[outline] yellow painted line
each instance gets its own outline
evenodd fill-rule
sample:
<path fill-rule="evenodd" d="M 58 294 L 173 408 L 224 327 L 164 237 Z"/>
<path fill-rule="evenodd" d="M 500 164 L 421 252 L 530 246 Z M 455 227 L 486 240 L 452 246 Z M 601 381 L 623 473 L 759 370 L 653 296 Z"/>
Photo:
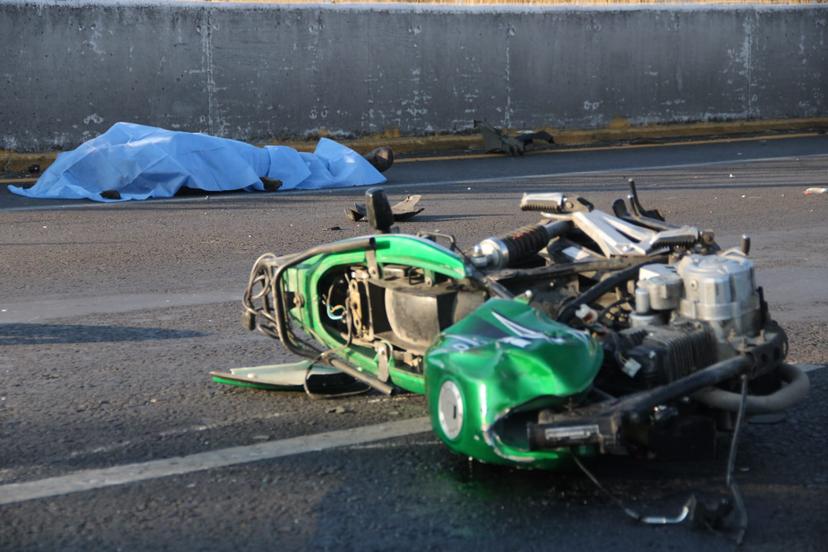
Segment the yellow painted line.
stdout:
<path fill-rule="evenodd" d="M 731 143 L 789 139 L 820 136 L 817 132 L 777 135 L 768 135 L 748 137 L 728 138 L 722 138 L 668 142 L 656 144 L 626 144 L 577 148 L 567 148 L 542 150 L 527 152 L 524 156 L 530 156 L 580 152 L 590 152 L 620 150 L 628 150 L 671 147 L 694 145 L 705 145 L 721 143 Z M 414 157 L 395 160 L 398 164 L 437 161 L 444 161 L 501 157 L 507 156 L 501 153 L 484 153 L 480 154 L 460 154 L 440 156 L 432 156 Z"/>
<path fill-rule="evenodd" d="M 0 184 L 8 184 L 29 183 L 33 183 L 37 181 L 37 178 L 8 178 L 4 179 L 0 179 Z"/>
<path fill-rule="evenodd" d="M 507 154 L 499 153 L 479 153 L 475 154 L 461 154 L 437 156 L 414 157 L 399 159 L 395 159 L 394 164 L 417 163 L 424 162 L 475 159 L 505 157 L 509 156 Z M 532 152 L 525 155 L 533 154 L 548 153 L 546 152 Z"/>

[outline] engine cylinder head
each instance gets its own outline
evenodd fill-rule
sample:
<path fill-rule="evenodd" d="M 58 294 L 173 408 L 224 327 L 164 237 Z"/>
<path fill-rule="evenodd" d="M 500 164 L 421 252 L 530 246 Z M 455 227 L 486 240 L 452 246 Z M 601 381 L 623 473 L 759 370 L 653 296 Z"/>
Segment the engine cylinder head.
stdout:
<path fill-rule="evenodd" d="M 755 285 L 753 263 L 746 257 L 737 253 L 730 253 L 722 255 L 687 255 L 677 265 L 677 271 L 684 284 L 684 296 L 679 305 L 679 313 L 686 318 L 707 321 L 723 335 L 725 331 L 735 330 L 738 335 L 754 336 L 758 330 L 760 315 L 759 297 Z"/>

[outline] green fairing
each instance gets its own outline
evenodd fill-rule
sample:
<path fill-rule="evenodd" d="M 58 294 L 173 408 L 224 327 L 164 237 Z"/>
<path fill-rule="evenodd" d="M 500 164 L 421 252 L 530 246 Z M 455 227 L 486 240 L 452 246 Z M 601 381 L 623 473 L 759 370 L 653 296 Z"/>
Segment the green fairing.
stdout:
<path fill-rule="evenodd" d="M 301 293 L 304 307 L 291 309 L 291 314 L 319 341 L 332 349 L 342 345 L 340 338 L 329 333 L 321 321 L 319 282 L 331 269 L 342 266 L 366 264 L 366 250 L 357 250 L 344 253 L 318 255 L 288 270 L 286 281 L 288 290 Z M 375 235 L 375 254 L 378 265 L 395 264 L 422 268 L 458 280 L 466 279 L 468 275 L 464 261 L 459 255 L 432 241 L 409 235 L 393 234 Z M 356 368 L 374 375 L 378 373 L 378 360 L 373 351 L 352 347 L 337 353 Z M 425 392 L 424 376 L 396 368 L 393 359 L 389 359 L 389 374 L 392 382 L 403 389 L 420 394 Z"/>
<path fill-rule="evenodd" d="M 426 354 L 424 375 L 401 369 L 389 358 L 389 375 L 392 383 L 405 390 L 427 395 L 434 430 L 453 451 L 487 462 L 542 467 L 555 467 L 568 457 L 569 451 L 529 451 L 525 443 L 502 441 L 494 431 L 496 423 L 507 414 L 531 403 L 532 408 L 551 407 L 589 388 L 602 363 L 602 349 L 588 335 L 556 322 L 519 300 L 490 299 L 461 321 L 446 329 Z M 319 282 L 333 269 L 368 264 L 367 251 L 358 249 L 350 252 L 317 255 L 289 269 L 283 281 L 287 290 L 300 295 L 302 299 L 289 312 L 315 339 L 360 370 L 375 376 L 379 373 L 378 358 L 373 350 L 352 346 L 341 350 L 342 337 L 330 333 L 321 320 L 325 315 Z M 375 254 L 378 267 L 389 264 L 417 267 L 458 280 L 468 280 L 469 274 L 463 257 L 432 241 L 408 235 L 375 235 Z M 441 429 L 436 407 L 441 385 L 449 378 L 460 388 L 465 406 L 465 415 L 461 432 L 455 439 L 449 439 Z"/>
<path fill-rule="evenodd" d="M 426 392 L 434 430 L 452 450 L 485 462 L 524 465 L 535 467 L 555 467 L 568 457 L 569 449 L 553 451 L 529 451 L 527 444 L 518 437 L 506 444 L 495 432 L 495 424 L 507 414 L 530 404 L 533 409 L 561 404 L 567 398 L 588 390 L 602 363 L 602 348 L 591 337 L 552 320 L 523 302 L 515 300 L 490 299 L 470 315 L 446 330 L 426 354 L 425 363 Z M 452 380 L 460 390 L 464 402 L 462 428 L 456 438 L 451 439 L 444 432 L 439 421 L 437 403 L 441 387 L 446 380 Z"/>

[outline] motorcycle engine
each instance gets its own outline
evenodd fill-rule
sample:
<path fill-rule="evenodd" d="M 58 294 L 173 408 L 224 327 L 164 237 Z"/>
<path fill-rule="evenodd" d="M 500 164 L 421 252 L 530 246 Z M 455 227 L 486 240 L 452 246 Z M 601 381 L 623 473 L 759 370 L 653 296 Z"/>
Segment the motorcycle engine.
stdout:
<path fill-rule="evenodd" d="M 738 353 L 735 347 L 737 340 L 757 337 L 761 324 L 761 297 L 755 285 L 753 263 L 740 252 L 729 251 L 714 255 L 688 254 L 674 264 L 652 264 L 641 267 L 634 292 L 634 311 L 630 315 L 630 327 L 619 332 L 622 342 L 616 356 L 622 371 L 639 387 L 649 388 L 667 383 Z"/>

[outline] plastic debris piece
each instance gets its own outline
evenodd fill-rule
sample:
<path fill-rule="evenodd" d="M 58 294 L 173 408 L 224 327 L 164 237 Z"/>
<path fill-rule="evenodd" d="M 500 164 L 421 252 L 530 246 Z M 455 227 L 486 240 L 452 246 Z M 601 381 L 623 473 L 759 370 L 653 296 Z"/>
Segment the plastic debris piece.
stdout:
<path fill-rule="evenodd" d="M 823 194 L 827 192 L 828 192 L 828 187 L 810 187 L 803 191 L 804 195 L 812 195 Z"/>
<path fill-rule="evenodd" d="M 215 371 L 210 373 L 214 381 L 231 384 L 251 384 L 248 386 L 268 389 L 295 390 L 301 390 L 307 376 L 312 375 L 325 376 L 339 374 L 336 370 L 323 366 L 317 366 L 308 361 L 303 360 L 298 362 L 229 369 L 227 372 Z"/>
<path fill-rule="evenodd" d="M 407 196 L 401 201 L 391 207 L 391 211 L 395 222 L 407 221 L 425 209 L 421 207 L 419 209 L 417 206 L 422 197 L 420 194 Z M 347 218 L 354 222 L 358 222 L 366 217 L 367 211 L 365 204 L 358 203 L 354 203 L 352 207 L 345 208 L 345 214 Z"/>

